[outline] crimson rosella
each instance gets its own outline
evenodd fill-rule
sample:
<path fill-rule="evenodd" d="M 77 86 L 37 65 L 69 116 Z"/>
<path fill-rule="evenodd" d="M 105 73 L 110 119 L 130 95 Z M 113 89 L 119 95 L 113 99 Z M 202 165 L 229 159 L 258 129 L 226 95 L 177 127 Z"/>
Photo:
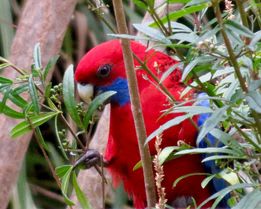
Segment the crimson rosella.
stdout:
<path fill-rule="evenodd" d="M 110 131 L 104 158 L 113 180 L 115 187 L 121 180 L 126 191 L 133 199 L 136 208 L 146 208 L 146 199 L 142 169 L 133 170 L 134 166 L 140 161 L 140 157 L 131 108 L 130 99 L 121 46 L 119 40 L 111 40 L 97 46 L 88 52 L 82 59 L 77 67 L 75 74 L 75 80 L 77 81 L 79 94 L 84 100 L 88 100 L 95 94 L 107 91 L 116 91 L 117 93 L 110 98 L 111 108 Z M 207 176 L 201 175 L 196 175 L 188 177 L 181 181 L 173 188 L 173 182 L 178 178 L 184 175 L 194 173 L 204 173 L 205 171 L 199 155 L 187 155 L 165 162 L 164 169 L 165 176 L 163 182 L 163 187 L 165 187 L 166 195 L 169 204 L 173 203 L 175 199 L 182 196 L 187 197 L 193 197 L 198 205 L 212 195 L 211 186 L 202 189 L 201 182 Z M 172 106 L 168 97 L 161 92 L 151 81 L 151 77 L 143 70 L 139 67 L 139 63 L 135 60 L 134 65 L 136 69 L 136 73 L 141 101 L 142 108 L 147 134 L 150 134 L 158 128 L 164 123 L 182 114 L 174 113 L 162 115 L 162 111 Z M 178 62 L 169 56 L 153 49 L 147 50 L 147 48 L 139 43 L 131 41 L 131 50 L 139 59 L 144 61 L 149 69 L 159 78 L 172 66 Z M 162 137 L 163 139 L 161 147 L 172 146 L 176 145 L 180 140 L 192 146 L 196 146 L 197 130 L 188 119 L 164 131 Z M 186 97 L 181 100 L 180 95 L 185 87 L 181 80 L 181 71 L 176 69 L 164 80 L 163 84 L 177 101 L 194 98 L 194 91 L 189 92 Z M 151 155 L 156 153 L 153 140 L 149 143 Z M 193 119 L 196 124 L 199 117 L 195 116 Z M 206 207 L 209 207 L 211 203 L 207 203 Z"/>

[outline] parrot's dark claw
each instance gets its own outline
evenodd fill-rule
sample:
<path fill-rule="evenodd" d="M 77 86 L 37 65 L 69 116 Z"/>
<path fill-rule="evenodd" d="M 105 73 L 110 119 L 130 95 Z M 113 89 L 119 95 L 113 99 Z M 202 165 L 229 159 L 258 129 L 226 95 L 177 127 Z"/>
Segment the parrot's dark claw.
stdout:
<path fill-rule="evenodd" d="M 92 167 L 97 165 L 101 166 L 105 166 L 108 164 L 104 160 L 101 154 L 96 150 L 92 149 L 88 149 L 85 153 L 84 155 L 83 155 L 75 162 L 74 167 L 76 167 L 81 164 L 82 165 L 83 165 L 85 169 L 88 169 Z"/>

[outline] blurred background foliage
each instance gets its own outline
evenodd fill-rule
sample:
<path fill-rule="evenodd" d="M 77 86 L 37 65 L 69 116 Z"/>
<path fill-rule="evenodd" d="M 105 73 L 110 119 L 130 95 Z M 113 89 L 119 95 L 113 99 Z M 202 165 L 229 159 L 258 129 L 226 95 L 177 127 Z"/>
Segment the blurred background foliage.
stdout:
<path fill-rule="evenodd" d="M 217 24 L 214 18 L 214 13 L 212 8 L 194 8 L 196 12 L 202 10 L 198 16 L 192 12 L 188 15 L 174 13 L 171 17 L 189 27 L 172 26 L 177 29 L 175 36 L 166 33 L 153 30 L 139 25 L 142 21 L 145 13 L 144 4 L 138 0 L 133 1 L 124 1 L 125 5 L 125 10 L 128 20 L 130 35 L 136 35 L 137 29 L 145 34 L 152 40 L 157 40 L 162 46 L 168 46 L 169 52 L 180 50 L 181 56 L 178 57 L 182 60 L 182 56 L 186 56 L 183 61 L 185 71 L 190 79 L 192 75 L 203 80 L 202 82 L 208 82 L 210 79 L 204 76 L 207 70 L 214 72 L 220 63 L 227 55 L 222 54 L 224 51 L 223 46 L 218 46 L 222 39 L 220 35 L 214 38 L 208 42 L 204 42 L 207 37 L 215 35 L 219 30 L 215 30 Z M 81 57 L 90 49 L 96 45 L 113 37 L 106 34 L 115 33 L 115 22 L 112 9 L 111 1 L 103 1 L 109 7 L 97 7 L 94 2 L 90 1 L 80 0 L 77 6 L 66 33 L 58 61 L 51 81 L 54 86 L 62 82 L 65 70 L 70 63 L 76 66 Z M 14 190 L 9 206 L 10 209 L 39 208 L 65 208 L 66 206 L 60 190 L 54 180 L 40 149 L 37 144 L 35 139 L 33 139 L 28 150 L 24 164 L 20 174 L 18 182 Z M 0 56 L 8 58 L 12 41 L 24 2 L 23 0 L 0 0 Z M 250 42 L 249 38 L 254 37 L 254 34 L 260 30 L 260 3 L 254 1 L 249 1 L 248 20 L 251 31 L 230 22 L 227 23 L 229 30 L 229 37 L 232 41 L 233 47 L 242 49 L 245 42 Z M 53 121 L 49 121 L 40 128 L 49 147 L 49 155 L 51 160 L 55 167 L 65 164 L 65 161 L 61 154 L 56 138 Z M 232 83 L 237 81 L 233 76 L 219 83 L 211 82 L 207 83 L 205 90 L 209 93 L 213 92 L 218 94 L 225 95 L 227 99 L 237 99 L 234 89 L 239 88 L 238 82 L 234 87 Z M 116 195 L 114 200 L 110 201 L 113 208 L 121 208 L 127 200 L 126 196 L 120 187 L 115 193 Z M 200 63 L 198 57 L 205 54 L 218 57 L 214 64 L 209 64 L 210 60 L 203 60 L 203 64 L 194 67 Z M 260 54 L 256 53 L 253 60 L 254 72 L 258 77 L 260 68 Z M 169 0 L 170 3 L 182 2 L 187 4 L 187 0 Z M 234 11 L 234 15 L 239 19 L 239 9 L 237 6 Z M 243 119 L 235 117 L 238 123 L 244 127 Z M 223 127 L 229 129 L 231 124 L 223 122 Z M 223 1 L 220 2 L 222 12 L 226 9 Z M 253 181 L 261 177 L 256 176 L 259 171 L 253 174 Z M 247 57 L 243 57 L 240 62 L 247 63 L 248 61 Z M 260 153 L 256 152 L 252 160 L 255 160 L 256 156 L 260 157 Z M 204 2 L 199 0 L 191 0 L 196 4 Z M 212 52 L 210 48 L 212 43 L 216 44 Z M 242 115 L 247 114 L 242 107 Z M 202 42 L 195 43 L 195 40 L 200 40 L 201 37 Z M 225 116 L 230 117 L 232 113 L 229 113 Z M 241 52 L 248 52 L 244 48 Z M 181 48 L 174 44 L 179 43 Z M 246 37 L 241 40 L 239 36 Z M 215 85 L 220 87 L 215 90 Z M 256 84 L 259 88 L 260 82 Z M 257 50 L 260 50 L 260 43 Z M 199 24 L 202 20 L 203 25 Z M 191 70 L 195 67 L 194 72 Z"/>

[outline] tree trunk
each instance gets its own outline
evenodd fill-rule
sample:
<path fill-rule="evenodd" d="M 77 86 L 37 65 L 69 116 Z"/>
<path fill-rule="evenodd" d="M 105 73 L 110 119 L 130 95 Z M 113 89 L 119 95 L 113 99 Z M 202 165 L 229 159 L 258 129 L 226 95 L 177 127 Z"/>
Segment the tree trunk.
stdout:
<path fill-rule="evenodd" d="M 30 67 L 33 62 L 32 56 L 34 45 L 38 42 L 40 42 L 43 66 L 44 64 L 45 66 L 50 58 L 59 52 L 65 32 L 74 10 L 77 0 L 47 0 L 43 1 L 27 0 L 18 27 L 12 46 L 10 58 L 11 62 L 23 69 L 30 69 Z M 0 136 L 0 183 L 1 187 L 0 192 L 0 208 L 4 209 L 8 206 L 10 192 L 17 179 L 20 169 L 32 135 L 32 133 L 27 134 L 14 140 L 10 138 L 10 130 L 17 122 L 16 120 L 0 115 L 0 125 L 1 129 Z M 11 79 L 15 79 L 18 75 L 15 71 L 9 68 L 4 71 L 3 75 Z"/>

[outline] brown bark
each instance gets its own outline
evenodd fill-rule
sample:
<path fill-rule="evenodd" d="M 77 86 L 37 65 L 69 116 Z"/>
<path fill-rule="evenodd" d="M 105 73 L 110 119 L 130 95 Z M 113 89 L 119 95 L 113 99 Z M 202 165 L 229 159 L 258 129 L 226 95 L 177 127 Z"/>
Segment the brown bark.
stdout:
<path fill-rule="evenodd" d="M 59 52 L 67 26 L 74 10 L 77 0 L 47 0 L 43 1 L 27 0 L 21 18 L 12 46 L 10 60 L 19 67 L 25 69 L 29 69 L 33 61 L 32 58 L 32 53 L 34 46 L 37 42 L 40 42 L 42 54 L 42 62 L 44 66 L 50 58 Z M 32 134 L 30 133 L 14 140 L 10 138 L 10 129 L 18 122 L 13 119 L 8 118 L 3 115 L 0 115 L 0 125 L 1 129 L 0 136 L 0 187 L 1 185 L 0 194 L 0 209 L 4 209 L 8 206 L 10 192 L 17 179 L 27 148 L 31 138 Z M 6 69 L 3 75 L 11 79 L 15 79 L 19 74 L 11 69 Z"/>

